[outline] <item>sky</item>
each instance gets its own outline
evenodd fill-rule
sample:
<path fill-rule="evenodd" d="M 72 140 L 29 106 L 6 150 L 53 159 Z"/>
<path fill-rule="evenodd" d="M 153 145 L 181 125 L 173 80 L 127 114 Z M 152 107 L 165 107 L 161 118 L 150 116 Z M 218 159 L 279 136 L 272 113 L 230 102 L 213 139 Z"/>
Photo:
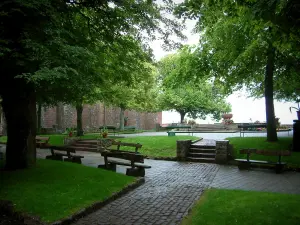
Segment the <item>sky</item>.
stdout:
<path fill-rule="evenodd" d="M 266 121 L 265 110 L 265 98 L 259 99 L 247 98 L 245 92 L 235 92 L 226 99 L 232 106 L 233 121 L 236 123 L 260 121 L 262 122 Z M 282 102 L 274 101 L 275 114 L 281 124 L 292 124 L 293 120 L 297 119 L 296 112 L 294 111 L 290 112 L 288 108 L 292 106 L 296 107 L 296 104 L 291 102 Z M 191 20 L 186 20 L 186 29 L 183 33 L 187 36 L 187 40 L 181 42 L 184 44 L 197 44 L 199 39 L 199 34 L 194 34 L 192 31 L 194 27 L 196 22 Z M 165 56 L 172 53 L 177 52 L 175 51 L 167 52 L 163 50 L 161 46 L 163 44 L 159 41 L 154 41 L 151 45 L 156 60 L 159 60 Z M 162 123 L 180 123 L 180 117 L 179 113 L 167 111 L 164 111 L 162 115 Z M 218 121 L 207 118 L 206 120 L 202 120 L 196 119 L 197 123 L 206 124 L 211 124 Z"/>

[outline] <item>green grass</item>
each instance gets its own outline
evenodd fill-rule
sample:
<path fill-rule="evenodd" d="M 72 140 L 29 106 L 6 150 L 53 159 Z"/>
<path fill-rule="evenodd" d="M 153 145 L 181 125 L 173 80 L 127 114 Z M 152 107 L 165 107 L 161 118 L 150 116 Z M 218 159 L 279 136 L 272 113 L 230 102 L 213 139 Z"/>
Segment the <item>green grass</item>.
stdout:
<path fill-rule="evenodd" d="M 63 145 L 63 141 L 65 137 L 68 137 L 68 135 L 58 134 L 50 134 L 48 135 L 37 135 L 39 136 L 43 136 L 50 137 L 49 143 L 56 146 Z M 95 139 L 99 137 L 100 136 L 99 133 L 93 133 L 91 134 L 85 134 L 85 135 L 80 137 L 80 139 Z M 7 141 L 7 136 L 4 136 L 0 137 L 0 142 L 6 143 Z M 113 137 L 115 136 L 111 136 L 109 137 Z M 74 138 L 76 138 L 75 136 Z"/>
<path fill-rule="evenodd" d="M 234 150 L 233 151 L 233 157 L 236 158 L 246 158 L 246 155 L 244 154 L 241 155 L 239 152 L 240 149 L 247 148 L 251 148 L 267 150 L 289 150 L 292 143 L 292 137 L 280 137 L 278 142 L 268 142 L 266 141 L 266 137 L 244 137 L 242 138 L 238 137 L 234 137 L 232 138 L 227 138 L 233 146 Z M 300 166 L 300 152 L 292 152 L 291 156 L 282 157 L 282 160 L 286 162 L 291 166 Z M 249 159 L 264 160 L 277 161 L 279 157 L 273 156 L 267 156 L 252 154 Z"/>
<path fill-rule="evenodd" d="M 0 137 L 0 142 L 6 143 L 7 141 L 7 136 L 4 136 Z"/>
<path fill-rule="evenodd" d="M 10 172 L 6 171 L 0 171 L 0 178 L 1 182 L 0 189 L 0 199 L 9 200 L 13 202 L 17 210 L 33 215 L 38 215 L 44 222 L 52 222 L 70 215 L 94 203 L 105 199 L 114 193 L 119 191 L 124 187 L 133 182 L 135 178 L 113 172 L 72 163 L 40 159 L 37 162 L 37 166 L 29 169 Z"/>
<path fill-rule="evenodd" d="M 176 157 L 176 140 L 185 140 L 189 139 L 192 140 L 196 140 L 200 137 L 188 136 L 170 136 L 172 137 L 166 136 L 140 136 L 138 137 L 131 137 L 119 139 L 123 142 L 135 143 L 139 143 L 144 146 L 138 151 L 146 156 L 153 157 Z M 63 145 L 63 139 L 67 135 L 40 135 L 43 136 L 50 136 L 50 141 L 49 141 L 51 145 Z M 81 139 L 95 139 L 99 137 L 99 134 L 95 133 L 93 134 L 87 134 L 81 137 Z M 124 147 L 120 150 L 134 151 L 136 149 L 129 147 Z M 2 137 L 3 139 L 0 138 L 0 142 L 6 140 L 6 137 Z M 117 136 L 109 136 L 109 138 L 120 138 Z"/>
<path fill-rule="evenodd" d="M 300 209 L 299 205 L 300 199 L 300 195 L 295 195 L 249 191 L 229 190 L 223 190 L 209 189 L 211 190 L 206 190 L 194 207 L 189 215 L 183 220 L 182 225 L 231 225 L 235 224 L 240 225 L 281 225 L 285 224 L 290 225 L 298 225 L 300 220 Z"/>
<path fill-rule="evenodd" d="M 140 153 L 146 156 L 155 157 L 176 157 L 176 141 L 179 140 L 188 140 L 186 139 L 196 140 L 200 137 L 188 136 L 140 136 L 138 137 L 133 137 L 123 138 L 122 137 L 121 142 L 135 143 L 139 143 L 143 145 L 141 149 L 139 151 Z M 122 150 L 134 151 L 134 148 L 126 147 L 128 148 L 123 147 Z"/>
<path fill-rule="evenodd" d="M 37 135 L 39 136 L 43 136 L 50 137 L 49 143 L 52 145 L 58 146 L 63 145 L 63 141 L 65 137 L 68 137 L 68 135 L 64 134 L 48 134 L 44 135 Z M 116 135 L 114 137 L 113 133 L 109 133 L 109 137 L 114 138 L 118 138 L 118 136 L 117 134 L 129 134 L 140 133 L 144 132 L 142 130 L 130 131 L 131 130 L 127 131 L 117 132 Z M 88 133 L 83 136 L 80 137 L 80 139 L 95 139 L 99 137 L 100 135 L 100 133 Z M 7 136 L 4 136 L 0 137 L 0 142 L 5 143 L 7 142 Z M 76 138 L 75 135 L 74 138 Z"/>

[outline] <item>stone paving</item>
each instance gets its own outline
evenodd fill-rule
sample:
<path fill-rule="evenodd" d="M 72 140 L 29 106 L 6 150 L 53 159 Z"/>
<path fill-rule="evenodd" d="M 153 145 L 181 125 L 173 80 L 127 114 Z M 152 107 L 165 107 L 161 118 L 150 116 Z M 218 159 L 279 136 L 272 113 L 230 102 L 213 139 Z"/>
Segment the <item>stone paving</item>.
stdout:
<path fill-rule="evenodd" d="M 145 164 L 153 166 L 151 169 L 146 170 L 145 184 L 136 189 L 92 214 L 77 221 L 74 225 L 84 225 L 93 224 L 106 225 L 110 224 L 114 225 L 131 224 L 179 224 L 183 217 L 187 215 L 188 211 L 206 188 L 219 188 L 248 190 L 278 192 L 285 193 L 300 194 L 300 173 L 290 172 L 286 172 L 278 175 L 272 170 L 261 170 L 257 169 L 248 171 L 241 171 L 233 166 L 224 166 L 213 164 L 173 162 L 153 160 L 145 160 Z M 91 154 L 85 158 L 83 163 L 92 166 L 96 166 L 99 160 L 95 161 Z M 124 167 L 118 165 L 117 172 L 125 173 Z"/>
<path fill-rule="evenodd" d="M 262 169 L 240 170 L 234 166 L 224 166 L 219 165 L 219 169 L 213 181 L 210 185 L 210 187 L 226 189 L 230 189 L 251 190 L 255 191 L 276 192 L 281 193 L 300 194 L 300 172 L 295 172 L 287 171 L 280 174 L 275 174 L 274 170 Z"/>
<path fill-rule="evenodd" d="M 212 139 L 203 139 L 193 144 L 195 146 L 204 146 L 202 147 L 208 146 L 215 147 L 216 145 L 216 140 Z"/>
<path fill-rule="evenodd" d="M 236 166 L 225 166 L 213 164 L 196 163 L 173 162 L 154 160 L 145 160 L 145 164 L 153 166 L 151 169 L 146 170 L 145 184 L 130 192 L 126 195 L 109 204 L 97 211 L 75 222 L 74 225 L 88 225 L 92 224 L 99 225 L 112 224 L 110 225 L 135 224 L 179 224 L 188 211 L 206 188 L 218 188 L 248 190 L 300 194 L 300 173 L 292 172 L 285 172 L 281 174 L 275 174 L 274 170 L 258 169 L 253 169 L 249 171 L 240 171 Z M 83 152 L 78 151 L 77 155 L 84 155 L 83 164 L 95 167 L 100 164 L 104 163 L 102 158 L 99 153 Z M 38 157 L 44 158 L 51 151 L 44 149 L 37 149 Z M 116 170 L 121 173 L 125 173 L 125 167 L 119 165 Z"/>
<path fill-rule="evenodd" d="M 144 163 L 151 164 L 152 168 L 146 171 L 145 184 L 134 190 L 123 197 L 113 202 L 94 213 L 73 223 L 77 225 L 102 224 L 100 225 L 108 224 L 112 225 L 131 224 L 179 224 L 193 204 L 200 196 L 204 189 L 209 187 L 209 185 L 213 180 L 220 166 L 213 164 L 185 163 L 148 160 Z"/>

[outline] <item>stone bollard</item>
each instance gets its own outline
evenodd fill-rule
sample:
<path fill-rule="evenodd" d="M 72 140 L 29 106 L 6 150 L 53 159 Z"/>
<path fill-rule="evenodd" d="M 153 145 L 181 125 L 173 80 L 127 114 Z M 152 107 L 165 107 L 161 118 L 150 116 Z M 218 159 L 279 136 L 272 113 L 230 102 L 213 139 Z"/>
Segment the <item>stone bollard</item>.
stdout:
<path fill-rule="evenodd" d="M 216 151 L 215 162 L 218 164 L 226 164 L 228 160 L 229 143 L 229 141 L 227 140 L 217 140 L 216 143 Z"/>
<path fill-rule="evenodd" d="M 176 155 L 178 160 L 181 161 L 185 161 L 191 145 L 192 141 L 193 140 L 177 140 L 177 155 Z"/>

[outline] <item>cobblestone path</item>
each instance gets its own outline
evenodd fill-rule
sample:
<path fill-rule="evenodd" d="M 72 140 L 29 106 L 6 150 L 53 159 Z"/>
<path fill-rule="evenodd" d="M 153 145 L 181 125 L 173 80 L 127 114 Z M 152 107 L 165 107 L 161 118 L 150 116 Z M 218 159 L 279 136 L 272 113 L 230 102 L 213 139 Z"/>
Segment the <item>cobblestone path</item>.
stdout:
<path fill-rule="evenodd" d="M 77 221 L 73 224 L 79 225 L 102 224 L 100 225 L 139 224 L 179 224 L 183 217 L 187 214 L 189 209 L 200 196 L 204 189 L 208 187 L 213 180 L 217 172 L 219 167 L 214 164 L 184 163 L 173 162 L 151 161 L 152 169 L 146 171 L 146 183 L 134 190 L 125 196 L 111 203 L 94 213 Z"/>

